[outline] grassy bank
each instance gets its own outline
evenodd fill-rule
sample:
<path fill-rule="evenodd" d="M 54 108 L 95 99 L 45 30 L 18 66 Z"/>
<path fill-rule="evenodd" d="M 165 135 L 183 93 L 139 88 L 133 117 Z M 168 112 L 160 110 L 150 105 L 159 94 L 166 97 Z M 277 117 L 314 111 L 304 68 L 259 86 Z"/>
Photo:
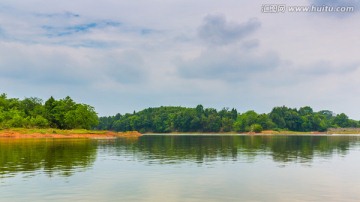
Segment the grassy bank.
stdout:
<path fill-rule="evenodd" d="M 315 131 L 309 132 L 293 131 L 285 130 L 280 131 L 270 130 L 264 130 L 258 133 L 252 132 L 237 132 L 233 131 L 227 132 L 179 132 L 161 133 L 144 133 L 147 134 L 175 134 L 173 135 L 182 134 L 190 134 L 188 135 L 197 134 L 209 134 L 209 135 L 213 134 L 232 135 L 236 134 L 240 134 L 255 135 L 253 134 L 260 135 L 294 135 L 309 134 L 307 135 L 314 134 L 327 134 L 327 132 L 319 132 Z"/>
<path fill-rule="evenodd" d="M 340 128 L 336 129 L 332 129 L 328 131 L 318 132 L 320 131 L 307 131 L 309 132 L 297 131 L 283 130 L 279 131 L 271 130 L 265 130 L 258 133 L 252 132 L 201 132 L 181 132 L 161 133 L 144 133 L 147 134 L 172 134 L 176 135 L 187 134 L 191 135 L 195 134 L 204 135 L 218 134 L 229 135 L 239 134 L 252 135 L 323 135 L 342 134 L 346 135 L 353 134 L 360 134 L 360 129 L 355 129 Z"/>
<path fill-rule="evenodd" d="M 50 128 L 43 129 L 35 128 L 12 128 L 10 129 L 4 129 L 0 130 L 0 137 L 5 138 L 105 138 L 128 137 L 130 138 L 135 137 L 139 137 L 143 135 L 136 131 L 121 132 L 117 132 L 101 130 L 93 130 L 79 129 L 65 130 Z M 334 129 L 331 129 L 327 131 L 323 132 L 311 131 L 313 132 L 305 132 L 282 130 L 284 131 L 265 130 L 259 133 L 251 132 L 237 133 L 239 132 L 207 133 L 199 133 L 195 132 L 181 133 L 180 132 L 168 133 L 169 134 L 207 134 L 220 134 L 229 135 L 236 134 L 259 135 L 321 135 L 342 134 L 346 135 L 353 134 L 360 134 L 360 128 L 338 128 Z"/>
<path fill-rule="evenodd" d="M 31 128 L 32 129 L 24 128 L 12 128 L 10 129 L 6 129 L 0 130 L 0 137 L 13 138 L 104 138 L 127 137 L 138 137 L 143 135 L 136 131 L 120 132 L 116 132 L 100 130 L 90 130 L 80 129 L 64 130 L 49 128 L 45 129 Z"/>
<path fill-rule="evenodd" d="M 360 129 L 352 129 L 352 130 L 344 128 L 334 130 L 322 131 L 324 132 L 314 131 L 305 132 L 299 131 L 294 131 L 284 130 L 282 131 L 266 130 L 259 133 L 249 132 L 244 134 L 251 134 L 270 135 L 324 135 L 329 134 L 327 135 L 338 134 L 360 134 Z"/>
<path fill-rule="evenodd" d="M 326 132 L 329 134 L 360 134 L 360 128 L 331 128 Z"/>
<path fill-rule="evenodd" d="M 263 131 L 259 133 L 249 132 L 245 134 L 254 134 L 273 135 L 322 135 L 322 134 L 324 135 L 329 134 L 327 135 L 338 134 L 345 134 L 343 135 L 350 134 L 360 134 L 360 129 L 353 129 L 340 128 L 333 130 L 331 129 L 327 131 L 322 132 L 316 131 L 303 132 L 301 131 L 287 131 L 289 130 L 277 131 L 269 130 Z"/>

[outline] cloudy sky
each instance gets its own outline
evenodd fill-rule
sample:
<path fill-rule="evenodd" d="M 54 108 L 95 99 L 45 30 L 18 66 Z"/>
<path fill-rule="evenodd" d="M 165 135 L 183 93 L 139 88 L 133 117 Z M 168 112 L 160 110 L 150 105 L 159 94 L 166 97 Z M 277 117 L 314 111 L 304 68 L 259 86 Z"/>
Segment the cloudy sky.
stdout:
<path fill-rule="evenodd" d="M 136 111 L 149 107 L 166 106 L 170 105 L 194 107 L 198 104 L 219 109 L 223 107 L 235 107 L 240 113 L 252 109 L 258 112 L 270 112 L 273 107 L 285 105 L 291 107 L 312 106 L 315 110 L 328 109 L 338 113 L 344 112 L 354 119 L 360 119 L 360 13 L 358 9 L 360 0 L 262 0 L 250 1 L 228 0 L 221 1 L 215 0 L 139 0 L 135 1 L 115 0 L 80 0 L 66 1 L 44 0 L 0 0 L 0 92 L 16 98 L 37 97 L 45 100 L 51 96 L 60 99 L 68 95 L 78 102 L 90 104 L 95 107 L 100 116 Z M 286 12 L 277 13 L 261 12 L 265 4 L 284 4 L 288 6 L 326 5 L 331 6 L 354 6 L 354 12 Z"/>

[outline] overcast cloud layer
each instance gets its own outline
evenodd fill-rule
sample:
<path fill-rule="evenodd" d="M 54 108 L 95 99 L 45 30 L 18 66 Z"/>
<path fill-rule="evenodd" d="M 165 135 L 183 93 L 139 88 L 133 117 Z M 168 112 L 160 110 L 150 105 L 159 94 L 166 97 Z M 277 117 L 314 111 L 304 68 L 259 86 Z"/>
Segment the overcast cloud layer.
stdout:
<path fill-rule="evenodd" d="M 186 0 L 164 1 L 160 0 L 118 1 L 112 0 L 96 1 L 82 0 L 65 2 L 36 0 L 21 1 L 15 0 L 1 0 L 0 5 L 0 93 L 7 93 L 9 97 L 21 98 L 34 96 L 44 99 L 53 96 L 58 99 L 70 95 L 75 101 L 87 103 L 95 107 L 101 116 L 136 111 L 149 107 L 169 105 L 194 107 L 198 104 L 219 109 L 223 107 L 235 107 L 241 112 L 253 109 L 259 112 L 269 112 L 275 106 L 285 105 L 291 107 L 312 106 L 315 110 L 328 109 L 338 113 L 344 112 L 352 118 L 360 119 L 360 57 L 360 45 L 359 0 L 343 1 L 310 0 L 288 1 L 280 0 L 276 3 L 292 6 L 320 5 L 339 6 L 357 6 L 352 13 L 262 13 L 262 6 L 269 1 L 240 1 L 236 0 L 220 1 L 199 0 L 195 2 Z"/>

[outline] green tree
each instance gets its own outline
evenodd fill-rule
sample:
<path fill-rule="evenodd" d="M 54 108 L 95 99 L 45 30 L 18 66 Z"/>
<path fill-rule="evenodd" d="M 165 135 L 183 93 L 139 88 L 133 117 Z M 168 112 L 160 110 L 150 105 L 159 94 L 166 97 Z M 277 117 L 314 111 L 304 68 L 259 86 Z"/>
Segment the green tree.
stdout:
<path fill-rule="evenodd" d="M 57 104 L 56 100 L 51 96 L 45 103 L 45 118 L 48 120 L 50 127 L 57 128 L 59 127 L 60 123 L 59 124 L 55 117 L 55 108 Z"/>
<path fill-rule="evenodd" d="M 49 123 L 47 119 L 46 119 L 40 115 L 35 116 L 37 117 L 28 117 L 28 121 L 27 121 L 29 125 L 27 126 L 30 127 L 41 128 L 45 128 L 49 127 Z"/>
<path fill-rule="evenodd" d="M 263 128 L 260 124 L 252 124 L 250 127 L 251 132 L 259 133 L 262 132 Z"/>
<path fill-rule="evenodd" d="M 282 129 L 286 128 L 285 115 L 285 111 L 289 110 L 288 109 L 287 107 L 283 106 L 281 107 L 274 107 L 270 113 L 269 116 L 277 128 L 281 128 Z"/>
<path fill-rule="evenodd" d="M 347 115 L 343 113 L 336 115 L 334 119 L 333 120 L 333 125 L 335 125 L 337 127 L 343 127 L 341 128 L 351 127 L 350 121 Z"/>
<path fill-rule="evenodd" d="M 234 120 L 228 117 L 223 117 L 221 121 L 221 126 L 222 124 L 221 131 L 225 132 L 229 132 L 233 130 L 233 128 Z"/>
<path fill-rule="evenodd" d="M 25 115 L 20 111 L 16 109 L 11 109 L 8 113 L 8 117 L 7 124 L 5 124 L 9 127 L 22 127 L 26 124 Z"/>
<path fill-rule="evenodd" d="M 64 118 L 65 123 L 64 127 L 69 129 L 74 128 L 92 129 L 93 128 L 99 123 L 97 115 L 93 107 L 90 106 L 85 104 L 78 104 L 73 108 L 75 109 L 67 111 Z"/>
<path fill-rule="evenodd" d="M 256 123 L 258 116 L 258 115 L 255 111 L 251 110 L 239 115 L 238 116 L 238 117 L 234 123 L 234 130 L 238 132 L 247 132 L 251 131 L 250 125 L 251 127 L 251 125 Z"/>
<path fill-rule="evenodd" d="M 32 116 L 36 117 L 38 115 L 44 115 L 45 109 L 44 111 L 43 103 L 42 105 L 43 101 L 40 98 L 32 97 L 28 98 L 25 98 L 25 99 L 21 101 L 21 108 L 25 113 L 26 116 Z"/>
<path fill-rule="evenodd" d="M 263 129 L 266 130 L 274 129 L 275 127 L 275 125 L 267 114 L 261 114 L 257 116 L 257 118 L 256 123 L 260 124 Z"/>
<path fill-rule="evenodd" d="M 307 106 L 303 107 L 302 106 L 299 110 L 299 115 L 301 116 L 312 115 L 313 113 L 313 109 L 311 107 Z"/>

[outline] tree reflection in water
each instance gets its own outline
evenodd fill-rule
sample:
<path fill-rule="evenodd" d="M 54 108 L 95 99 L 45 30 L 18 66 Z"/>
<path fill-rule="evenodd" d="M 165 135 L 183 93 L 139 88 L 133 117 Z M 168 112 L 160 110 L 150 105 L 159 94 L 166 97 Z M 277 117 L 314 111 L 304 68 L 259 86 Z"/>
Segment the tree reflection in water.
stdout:
<path fill-rule="evenodd" d="M 96 157 L 96 145 L 94 141 L 82 139 L 77 140 L 43 139 L 0 139 L 0 177 L 10 176 L 16 173 L 32 173 L 35 171 L 42 171 L 49 176 L 51 176 L 55 174 L 63 176 L 71 176 L 74 172 L 86 169 L 92 165 Z"/>
<path fill-rule="evenodd" d="M 360 137 L 354 136 L 296 136 L 292 135 L 288 136 L 281 135 L 281 136 L 223 136 L 210 135 L 206 136 L 202 135 L 197 136 L 183 135 L 168 135 L 164 136 L 158 135 L 147 135 L 142 137 L 137 141 L 131 141 L 124 139 L 118 139 L 105 146 L 113 148 L 117 155 L 128 156 L 134 156 L 139 160 L 154 163 L 180 163 L 186 161 L 201 163 L 215 161 L 234 161 L 241 160 L 250 161 L 254 160 L 257 155 L 267 155 L 272 157 L 273 161 L 281 163 L 292 162 L 311 162 L 314 157 L 330 157 L 334 154 L 346 155 L 350 147 L 355 144 L 359 144 Z"/>
<path fill-rule="evenodd" d="M 136 139 L 126 139 L 122 138 L 107 140 L 69 139 L 64 140 L 54 139 L 0 139 L 0 178 L 12 176 L 18 173 L 28 173 L 35 174 L 40 172 L 44 173 L 50 177 L 54 175 L 65 176 L 71 176 L 73 173 L 86 170 L 92 166 L 96 160 L 97 153 L 101 152 L 102 156 L 115 156 L 125 158 L 129 157 L 131 161 L 139 161 L 154 164 L 195 163 L 199 164 L 223 161 L 253 162 L 258 155 L 267 156 L 274 161 L 282 164 L 289 162 L 302 163 L 307 162 L 311 163 L 315 157 L 330 158 L 335 154 L 346 155 L 351 147 L 360 145 L 360 137 L 356 136 L 260 136 L 200 135 L 196 136 L 186 135 L 146 135 Z"/>

